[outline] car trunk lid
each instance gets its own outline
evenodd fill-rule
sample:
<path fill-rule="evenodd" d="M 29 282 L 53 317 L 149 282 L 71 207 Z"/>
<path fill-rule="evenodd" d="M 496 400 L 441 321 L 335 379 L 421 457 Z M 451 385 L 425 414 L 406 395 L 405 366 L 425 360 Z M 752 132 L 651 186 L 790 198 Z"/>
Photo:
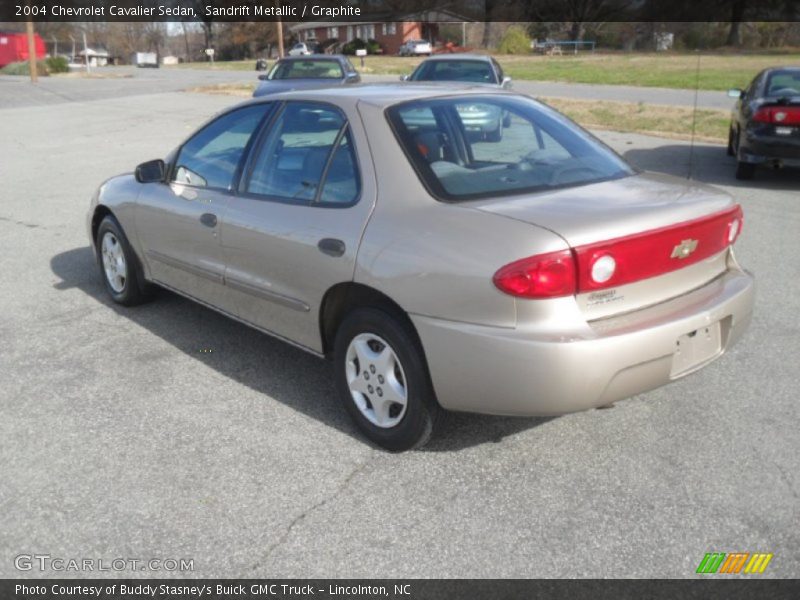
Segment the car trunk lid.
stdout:
<path fill-rule="evenodd" d="M 633 310 L 667 300 L 701 286 L 726 270 L 730 230 L 733 220 L 739 219 L 733 240 L 741 227 L 741 212 L 729 195 L 709 186 L 664 175 L 639 174 L 617 180 L 543 193 L 472 203 L 473 208 L 543 227 L 561 236 L 572 249 L 577 268 L 578 292 L 576 298 L 587 319 L 592 320 Z M 593 269 L 596 262 L 604 256 L 611 256 L 611 276 L 605 281 L 597 281 Z M 603 280 L 602 269 L 598 273 Z"/>

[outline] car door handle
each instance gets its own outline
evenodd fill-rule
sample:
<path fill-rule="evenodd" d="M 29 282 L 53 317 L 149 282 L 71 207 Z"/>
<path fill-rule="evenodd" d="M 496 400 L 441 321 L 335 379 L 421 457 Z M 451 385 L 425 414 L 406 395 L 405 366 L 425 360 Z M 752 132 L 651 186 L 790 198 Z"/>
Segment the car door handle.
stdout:
<path fill-rule="evenodd" d="M 331 238 L 323 238 L 318 243 L 318 249 L 324 254 L 335 257 L 341 257 L 345 252 L 346 248 L 345 244 L 342 240 Z"/>
<path fill-rule="evenodd" d="M 200 216 L 200 222 L 205 226 L 213 228 L 217 225 L 217 216 L 211 213 L 205 213 Z"/>

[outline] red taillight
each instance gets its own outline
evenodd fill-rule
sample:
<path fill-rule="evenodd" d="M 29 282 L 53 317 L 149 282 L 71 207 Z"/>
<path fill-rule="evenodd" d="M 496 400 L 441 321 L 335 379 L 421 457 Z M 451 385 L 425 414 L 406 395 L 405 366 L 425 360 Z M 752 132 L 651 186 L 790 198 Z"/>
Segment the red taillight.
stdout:
<path fill-rule="evenodd" d="M 513 296 L 528 298 L 549 298 L 572 295 L 576 294 L 576 272 L 574 259 L 571 249 L 534 256 L 516 261 L 503 267 L 496 272 L 493 278 L 494 285 L 502 291 Z"/>
<path fill-rule="evenodd" d="M 753 115 L 752 120 L 756 122 L 769 124 L 789 126 L 794 125 L 800 125 L 800 107 L 776 106 L 759 108 Z"/>
<path fill-rule="evenodd" d="M 578 274 L 578 293 L 582 293 L 619 286 L 671 272 L 718 254 L 737 240 L 742 228 L 742 209 L 738 205 L 732 209 L 707 217 L 633 235 L 575 248 Z M 613 268 L 598 269 L 600 259 L 609 264 L 609 255 L 613 260 Z"/>
<path fill-rule="evenodd" d="M 716 255 L 734 243 L 742 231 L 743 215 L 741 207 L 737 205 L 733 208 L 710 216 L 632 235 L 577 247 L 573 249 L 534 256 L 510 263 L 496 272 L 492 280 L 497 288 L 510 295 L 525 298 L 549 298 L 572 295 L 620 286 L 674 271 Z"/>

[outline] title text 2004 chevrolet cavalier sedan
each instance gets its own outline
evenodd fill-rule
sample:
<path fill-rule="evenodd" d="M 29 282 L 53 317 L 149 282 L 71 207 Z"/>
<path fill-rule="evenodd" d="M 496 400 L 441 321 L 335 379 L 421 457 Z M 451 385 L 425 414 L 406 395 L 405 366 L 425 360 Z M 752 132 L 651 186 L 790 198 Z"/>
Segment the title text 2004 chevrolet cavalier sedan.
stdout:
<path fill-rule="evenodd" d="M 608 148 L 560 114 L 527 97 L 505 92 L 421 86 L 357 86 L 326 91 L 285 93 L 236 106 L 211 120 L 162 161 L 152 161 L 102 184 L 92 203 L 87 222 L 106 288 L 115 302 L 131 306 L 145 299 L 152 283 L 168 288 L 334 362 L 338 395 L 360 429 L 373 441 L 394 451 L 424 444 L 443 409 L 510 415 L 554 415 L 602 406 L 678 379 L 720 357 L 745 331 L 753 310 L 754 280 L 737 264 L 732 247 L 742 228 L 742 211 L 726 193 L 694 182 L 638 172 Z M 511 115 L 504 137 L 495 142 L 467 135 L 462 116 L 488 107 Z"/>

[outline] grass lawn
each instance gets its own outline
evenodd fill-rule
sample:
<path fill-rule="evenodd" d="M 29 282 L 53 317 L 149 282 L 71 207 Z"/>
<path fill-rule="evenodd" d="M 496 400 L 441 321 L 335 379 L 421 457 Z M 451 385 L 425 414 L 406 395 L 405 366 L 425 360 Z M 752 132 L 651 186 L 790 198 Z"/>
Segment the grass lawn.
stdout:
<path fill-rule="evenodd" d="M 552 98 L 540 99 L 586 128 L 601 129 L 647 134 L 678 139 L 690 139 L 692 132 L 692 109 L 687 107 L 678 107 L 638 103 Z M 695 139 L 700 141 L 726 143 L 730 116 L 728 111 L 714 110 L 697 110 L 695 122 Z M 192 88 L 189 92 L 231 95 L 243 98 L 249 98 L 255 88 L 254 84 L 222 84 Z"/>
<path fill-rule="evenodd" d="M 497 55 L 497 59 L 510 76 L 515 79 L 600 84 L 695 89 L 698 56 L 700 63 L 699 88 L 705 90 L 726 90 L 733 87 L 745 87 L 756 73 L 765 67 L 786 64 L 800 65 L 800 53 L 748 54 L 645 53 L 596 53 L 559 56 L 513 56 Z M 363 74 L 409 74 L 422 59 L 390 56 L 367 56 L 364 68 L 360 68 L 360 59 L 351 59 Z M 174 68 L 199 68 L 241 70 L 254 70 L 255 60 L 209 63 L 186 63 Z"/>
<path fill-rule="evenodd" d="M 625 132 L 631 132 L 685 140 L 691 138 L 693 121 L 692 109 L 687 107 L 677 107 L 652 104 L 554 98 L 540 98 L 545 102 L 584 127 L 591 129 L 604 129 Z M 696 140 L 715 143 L 727 143 L 730 115 L 728 111 L 714 110 L 698 110 L 694 120 Z"/>

